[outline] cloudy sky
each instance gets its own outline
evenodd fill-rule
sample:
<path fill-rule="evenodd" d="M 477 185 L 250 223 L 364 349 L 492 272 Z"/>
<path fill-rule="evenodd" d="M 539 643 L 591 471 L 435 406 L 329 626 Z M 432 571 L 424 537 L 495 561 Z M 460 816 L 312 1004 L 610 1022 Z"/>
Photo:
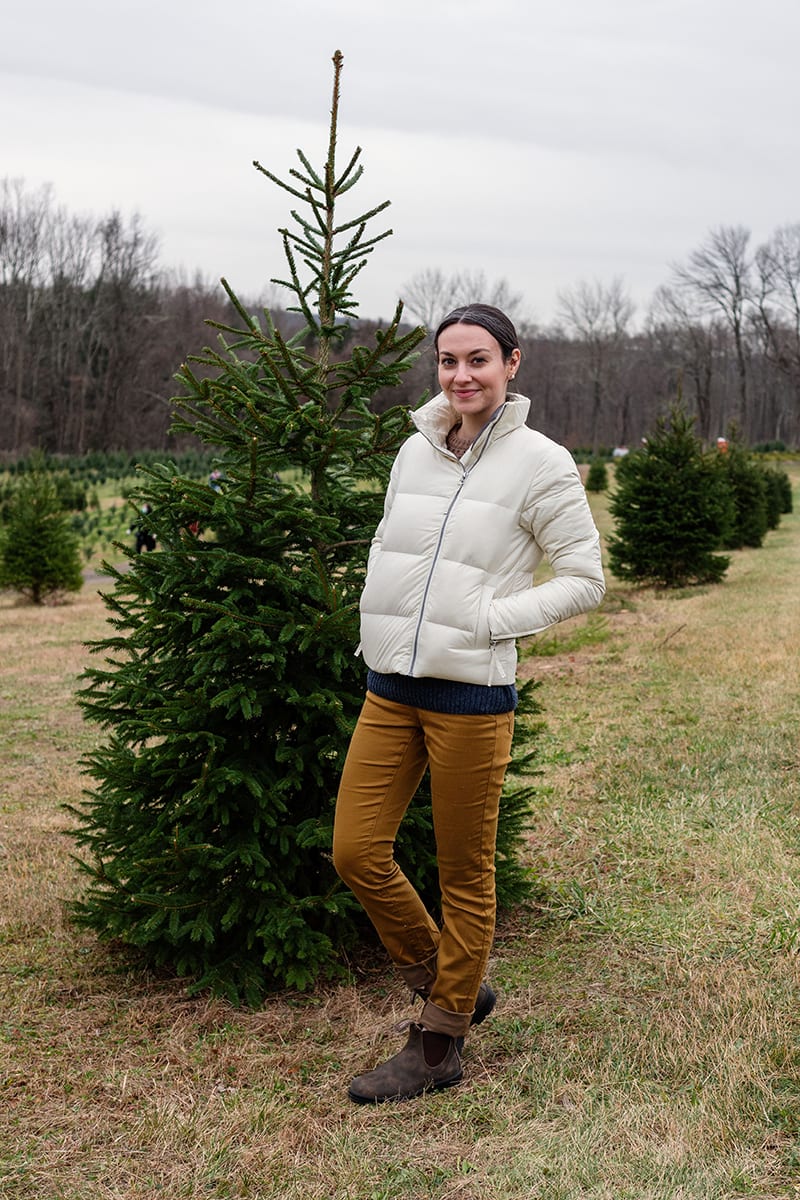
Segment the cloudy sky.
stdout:
<path fill-rule="evenodd" d="M 800 155 L 798 149 L 800 6 L 796 0 L 437 0 L 260 0 L 69 0 L 28 0 L 5 7 L 0 45 L 0 177 L 21 178 L 32 189 L 51 182 L 57 202 L 80 214 L 138 213 L 160 242 L 160 263 L 214 280 L 224 275 L 243 296 L 259 295 L 284 266 L 277 228 L 288 220 L 289 198 L 252 167 L 254 158 L 284 177 L 301 147 L 320 168 L 324 162 L 334 50 L 344 53 L 339 145 L 341 162 L 360 144 L 365 172 L 347 215 L 389 198 L 392 238 L 378 247 L 357 288 L 363 316 L 390 315 L 406 280 L 427 268 L 479 271 L 523 294 L 528 318 L 546 323 L 558 314 L 558 293 L 583 281 L 623 279 L 641 317 L 654 290 L 714 226 L 744 224 L 758 244 L 779 226 L 800 221 Z"/>

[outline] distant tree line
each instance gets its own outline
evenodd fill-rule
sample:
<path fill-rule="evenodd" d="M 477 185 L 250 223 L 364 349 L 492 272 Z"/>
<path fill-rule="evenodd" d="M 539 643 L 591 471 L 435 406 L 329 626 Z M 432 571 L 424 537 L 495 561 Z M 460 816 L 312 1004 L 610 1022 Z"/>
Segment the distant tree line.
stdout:
<path fill-rule="evenodd" d="M 117 211 L 102 219 L 74 216 L 54 204 L 49 187 L 29 194 L 20 181 L 0 181 L 0 452 L 8 459 L 20 458 L 34 448 L 56 455 L 82 455 L 94 450 L 172 449 L 168 434 L 175 373 L 188 353 L 201 347 L 208 338 L 203 319 L 231 317 L 225 294 L 198 278 L 191 283 L 172 277 L 157 266 L 157 242 L 136 216 L 126 221 Z"/>
<path fill-rule="evenodd" d="M 696 421 L 697 433 L 705 443 L 733 431 L 748 444 L 800 446 L 800 225 L 780 227 L 766 243 L 751 251 L 749 231 L 740 226 L 714 229 L 684 263 L 673 264 L 668 282 L 658 288 L 639 328 L 633 328 L 634 306 L 621 279 L 581 282 L 560 292 L 557 321 L 544 328 L 526 318 L 520 296 L 511 292 L 504 280 L 489 286 L 481 274 L 458 273 L 449 277 L 434 269 L 418 274 L 405 287 L 406 308 L 430 327 L 452 306 L 480 298 L 504 308 L 517 321 L 524 356 L 517 376 L 519 391 L 532 398 L 532 423 L 569 447 L 592 450 L 638 444 L 679 399 Z"/>
<path fill-rule="evenodd" d="M 571 448 L 593 451 L 639 443 L 678 397 L 695 418 L 697 433 L 706 442 L 733 429 L 749 445 L 800 446 L 800 223 L 778 229 L 766 243 L 752 250 L 749 231 L 741 227 L 718 227 L 681 263 L 676 264 L 636 328 L 633 307 L 622 280 L 578 282 L 560 293 L 557 321 L 542 327 L 525 314 L 523 298 L 504 281 L 489 282 L 480 270 L 447 276 L 434 267 L 410 279 L 402 291 L 407 313 L 430 328 L 454 305 L 479 299 L 500 305 L 514 317 L 522 336 L 523 359 L 518 389 L 533 400 L 531 423 Z M 232 315 L 224 290 L 197 277 L 191 283 L 159 268 L 157 243 L 137 215 L 126 220 L 116 211 L 103 218 L 75 216 L 55 204 L 51 189 L 26 190 L 23 180 L 0 180 L 0 455 L 10 462 L 37 447 L 52 455 L 81 455 L 93 450 L 183 450 L 170 433 L 174 376 L 185 359 L 208 342 L 205 319 L 227 323 Z M 397 403 L 414 405 L 436 382 L 430 344 L 399 385 L 379 392 L 372 403 L 379 412 Z M 265 306 L 284 333 L 300 327 L 300 318 L 280 309 L 276 288 L 246 304 L 254 312 Z M 383 322 L 360 320 L 353 334 L 364 345 Z M 337 348 L 343 358 L 352 350 L 352 340 Z"/>

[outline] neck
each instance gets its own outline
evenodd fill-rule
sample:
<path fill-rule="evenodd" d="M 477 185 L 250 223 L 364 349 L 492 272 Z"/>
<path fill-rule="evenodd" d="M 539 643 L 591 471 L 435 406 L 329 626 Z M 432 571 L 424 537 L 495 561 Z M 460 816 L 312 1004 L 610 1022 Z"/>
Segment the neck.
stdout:
<path fill-rule="evenodd" d="M 496 417 L 506 398 L 502 401 L 487 419 L 474 418 L 469 414 L 462 415 L 459 431 L 459 437 L 463 439 L 468 439 L 471 443 L 491 421 Z"/>

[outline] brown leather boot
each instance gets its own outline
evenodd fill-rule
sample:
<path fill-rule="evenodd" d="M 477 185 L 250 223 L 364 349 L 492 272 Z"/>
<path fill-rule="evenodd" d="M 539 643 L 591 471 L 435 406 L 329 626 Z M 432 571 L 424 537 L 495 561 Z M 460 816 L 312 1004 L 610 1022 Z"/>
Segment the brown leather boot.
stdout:
<path fill-rule="evenodd" d="M 496 1004 L 496 995 L 494 991 L 486 981 L 481 983 L 476 1001 L 475 1008 L 471 1020 L 471 1025 L 476 1025 L 482 1023 L 490 1014 L 493 1010 Z"/>
<path fill-rule="evenodd" d="M 349 1086 L 349 1097 L 357 1103 L 376 1103 L 411 1099 L 426 1092 L 454 1086 L 462 1079 L 461 1063 L 454 1039 L 450 1039 L 450 1046 L 441 1061 L 432 1067 L 425 1060 L 423 1044 L 423 1029 L 421 1025 L 411 1022 L 408 1028 L 408 1040 L 404 1049 L 373 1070 L 355 1078 Z"/>

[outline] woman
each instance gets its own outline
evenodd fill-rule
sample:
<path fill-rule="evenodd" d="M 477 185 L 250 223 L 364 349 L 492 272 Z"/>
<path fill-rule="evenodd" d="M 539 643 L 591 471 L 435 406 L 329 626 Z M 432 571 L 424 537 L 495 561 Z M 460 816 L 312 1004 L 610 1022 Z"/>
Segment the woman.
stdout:
<path fill-rule="evenodd" d="M 410 1023 L 407 1045 L 391 1059 L 350 1083 L 349 1097 L 361 1103 L 404 1099 L 458 1083 L 462 1075 L 460 1056 L 466 1032 L 490 1014 L 496 999 L 484 976 L 493 937 L 495 919 L 494 860 L 499 801 L 511 746 L 515 705 L 516 640 L 596 606 L 605 592 L 598 538 L 577 469 L 569 452 L 525 425 L 530 401 L 506 390 L 518 370 L 521 354 L 513 323 L 496 308 L 476 303 L 453 311 L 441 323 L 433 340 L 441 393 L 411 415 L 418 431 L 402 446 L 393 467 L 382 519 L 372 543 L 361 605 L 361 647 L 368 670 L 366 699 L 347 756 L 338 799 L 334 835 L 334 865 L 364 907 L 402 978 L 425 1001 L 418 1021 Z M 426 768 L 430 769 L 433 820 L 442 897 L 442 924 L 439 928 L 392 857 L 395 835 Z M 534 588 L 533 572 L 546 555 L 555 577 Z"/>

